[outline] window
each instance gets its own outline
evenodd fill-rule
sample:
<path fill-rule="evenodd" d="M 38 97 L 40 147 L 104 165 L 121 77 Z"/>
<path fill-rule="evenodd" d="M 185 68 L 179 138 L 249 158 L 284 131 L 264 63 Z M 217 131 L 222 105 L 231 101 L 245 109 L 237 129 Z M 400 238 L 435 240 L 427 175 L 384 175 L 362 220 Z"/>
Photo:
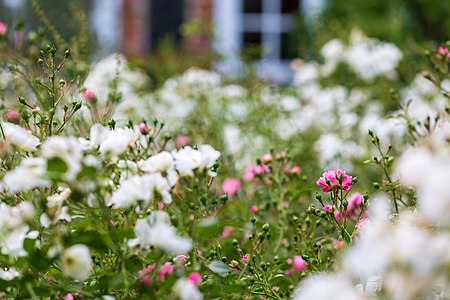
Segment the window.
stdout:
<path fill-rule="evenodd" d="M 215 0 L 215 12 L 216 30 L 219 40 L 216 46 L 218 51 L 222 51 L 222 47 L 228 48 L 227 52 L 230 55 L 234 46 L 234 53 L 247 48 L 254 48 L 259 46 L 261 50 L 256 56 L 252 56 L 256 59 L 255 64 L 258 71 L 261 75 L 271 77 L 275 82 L 284 83 L 289 81 L 292 74 L 290 68 L 290 59 L 295 58 L 296 52 L 290 43 L 289 32 L 293 29 L 295 14 L 300 12 L 300 0 Z M 236 62 L 236 53 L 233 58 Z"/>

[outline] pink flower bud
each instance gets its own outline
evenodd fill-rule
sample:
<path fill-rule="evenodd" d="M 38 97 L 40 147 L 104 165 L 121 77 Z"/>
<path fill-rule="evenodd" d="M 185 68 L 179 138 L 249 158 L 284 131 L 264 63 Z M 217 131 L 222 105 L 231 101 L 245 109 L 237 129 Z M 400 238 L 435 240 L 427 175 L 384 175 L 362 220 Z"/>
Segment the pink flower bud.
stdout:
<path fill-rule="evenodd" d="M 295 173 L 301 173 L 301 169 L 300 166 L 296 166 L 298 165 L 294 166 L 293 166 L 290 171 L 290 172 L 294 174 Z"/>
<path fill-rule="evenodd" d="M 248 261 L 248 255 L 244 255 L 241 259 L 244 263 L 247 263 Z"/>
<path fill-rule="evenodd" d="M 139 129 L 141 134 L 146 135 L 150 132 L 150 126 L 145 122 L 141 122 L 139 125 Z"/>
<path fill-rule="evenodd" d="M 74 300 L 74 299 L 73 295 L 69 293 L 70 294 L 68 294 L 64 296 L 64 300 Z"/>
<path fill-rule="evenodd" d="M 226 179 L 225 179 L 222 185 L 222 190 L 230 197 L 232 197 L 237 191 L 241 189 L 241 183 L 239 179 L 233 178 L 228 178 Z"/>
<path fill-rule="evenodd" d="M 2 22 L 0 22 L 0 36 L 5 36 L 7 33 L 8 28 L 7 28 L 6 24 L 5 24 Z"/>
<path fill-rule="evenodd" d="M 437 53 L 441 56 L 448 56 L 450 53 L 449 54 L 449 49 L 446 47 L 441 46 L 440 48 L 439 46 Z"/>
<path fill-rule="evenodd" d="M 234 227 L 232 226 L 225 226 L 222 233 L 222 237 L 224 238 L 228 238 L 230 235 L 231 231 L 235 230 L 234 229 Z"/>
<path fill-rule="evenodd" d="M 193 272 L 189 274 L 188 279 L 190 281 L 195 284 L 197 284 L 201 283 L 202 279 L 201 275 L 197 272 Z"/>
<path fill-rule="evenodd" d="M 250 212 L 254 214 L 254 213 L 258 212 L 256 211 L 258 210 L 256 205 L 252 205 L 251 207 L 250 205 Z"/>
<path fill-rule="evenodd" d="M 177 135 L 175 139 L 175 143 L 178 148 L 181 148 L 185 146 L 191 142 L 191 138 L 189 136 L 185 135 Z"/>
<path fill-rule="evenodd" d="M 270 154 L 265 154 L 260 158 L 261 162 L 265 163 L 268 162 L 272 161 L 273 159 L 273 158 L 272 154 L 268 153 Z"/>
<path fill-rule="evenodd" d="M 7 112 L 6 116 L 8 120 L 8 121 L 13 122 L 14 122 L 14 123 L 18 121 L 20 116 L 18 112 L 15 110 L 12 109 Z"/>
<path fill-rule="evenodd" d="M 332 210 L 332 205 L 325 205 L 324 207 L 324 211 L 329 212 Z"/>
<path fill-rule="evenodd" d="M 88 101 L 90 101 L 97 97 L 96 96 L 95 92 L 91 89 L 89 89 L 89 88 L 85 90 L 84 94 L 84 98 Z"/>

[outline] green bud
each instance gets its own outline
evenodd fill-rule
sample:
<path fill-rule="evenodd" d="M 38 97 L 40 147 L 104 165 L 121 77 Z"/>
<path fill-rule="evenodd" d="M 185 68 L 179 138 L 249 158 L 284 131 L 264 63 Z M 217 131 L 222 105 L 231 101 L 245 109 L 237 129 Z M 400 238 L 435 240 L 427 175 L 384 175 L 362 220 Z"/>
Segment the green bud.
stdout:
<path fill-rule="evenodd" d="M 235 248 L 236 247 L 239 245 L 239 241 L 235 239 L 232 240 L 232 244 Z"/>
<path fill-rule="evenodd" d="M 115 128 L 116 123 L 114 119 L 112 119 L 108 121 L 108 126 L 112 129 L 114 130 Z"/>
<path fill-rule="evenodd" d="M 223 256 L 225 257 L 222 257 L 222 262 L 225 263 L 227 262 L 227 257 Z"/>
<path fill-rule="evenodd" d="M 59 85 L 62 87 L 64 87 L 66 83 L 64 79 L 62 79 L 59 81 Z"/>
<path fill-rule="evenodd" d="M 79 110 L 82 106 L 82 102 L 80 101 L 76 103 L 75 107 L 75 111 Z"/>
<path fill-rule="evenodd" d="M 268 232 L 270 228 L 270 225 L 267 223 L 266 223 L 262 226 L 262 230 L 266 232 Z"/>
<path fill-rule="evenodd" d="M 342 201 L 342 204 L 346 210 L 347 206 L 348 208 L 348 203 L 347 199 L 345 199 Z"/>
<path fill-rule="evenodd" d="M 254 225 L 256 223 L 256 219 L 253 215 L 251 218 L 251 221 Z"/>
<path fill-rule="evenodd" d="M 68 49 L 66 50 L 65 51 L 64 55 L 66 59 L 67 58 L 71 55 L 70 49 Z"/>
<path fill-rule="evenodd" d="M 27 103 L 24 97 L 20 96 L 18 98 L 20 104 L 26 105 Z"/>
<path fill-rule="evenodd" d="M 39 58 L 37 62 L 38 62 L 39 65 L 43 65 L 44 62 L 42 58 Z"/>
<path fill-rule="evenodd" d="M 220 200 L 222 204 L 225 204 L 228 200 L 228 196 L 229 195 L 225 194 L 221 196 Z"/>

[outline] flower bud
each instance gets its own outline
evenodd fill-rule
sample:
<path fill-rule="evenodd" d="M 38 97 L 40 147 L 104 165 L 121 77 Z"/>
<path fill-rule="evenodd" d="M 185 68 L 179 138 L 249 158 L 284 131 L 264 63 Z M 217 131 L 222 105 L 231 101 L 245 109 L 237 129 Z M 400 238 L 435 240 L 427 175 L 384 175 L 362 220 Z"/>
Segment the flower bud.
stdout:
<path fill-rule="evenodd" d="M 141 122 L 139 125 L 139 129 L 141 134 L 146 135 L 150 132 L 150 126 L 145 122 Z"/>

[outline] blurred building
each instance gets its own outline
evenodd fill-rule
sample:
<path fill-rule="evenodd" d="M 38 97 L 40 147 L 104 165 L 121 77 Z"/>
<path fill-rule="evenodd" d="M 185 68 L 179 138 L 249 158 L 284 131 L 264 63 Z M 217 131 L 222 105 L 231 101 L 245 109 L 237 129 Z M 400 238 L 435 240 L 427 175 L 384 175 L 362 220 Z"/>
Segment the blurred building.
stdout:
<path fill-rule="evenodd" d="M 255 58 L 255 65 L 258 72 L 263 76 L 269 77 L 278 82 L 287 82 L 291 76 L 289 62 L 293 57 L 288 50 L 288 35 L 294 24 L 294 18 L 293 14 L 301 9 L 301 0 L 152 0 L 122 0 L 122 25 L 121 50 L 130 55 L 142 55 L 152 50 L 164 36 L 170 35 L 179 42 L 180 46 L 197 53 L 207 53 L 213 49 L 223 55 L 224 61 L 218 63 L 216 67 L 227 74 L 235 74 L 240 68 L 239 51 L 249 46 L 261 48 Z M 199 30 L 196 34 L 181 38 L 180 31 L 181 24 L 190 22 L 213 25 L 214 39 L 208 30 Z"/>

